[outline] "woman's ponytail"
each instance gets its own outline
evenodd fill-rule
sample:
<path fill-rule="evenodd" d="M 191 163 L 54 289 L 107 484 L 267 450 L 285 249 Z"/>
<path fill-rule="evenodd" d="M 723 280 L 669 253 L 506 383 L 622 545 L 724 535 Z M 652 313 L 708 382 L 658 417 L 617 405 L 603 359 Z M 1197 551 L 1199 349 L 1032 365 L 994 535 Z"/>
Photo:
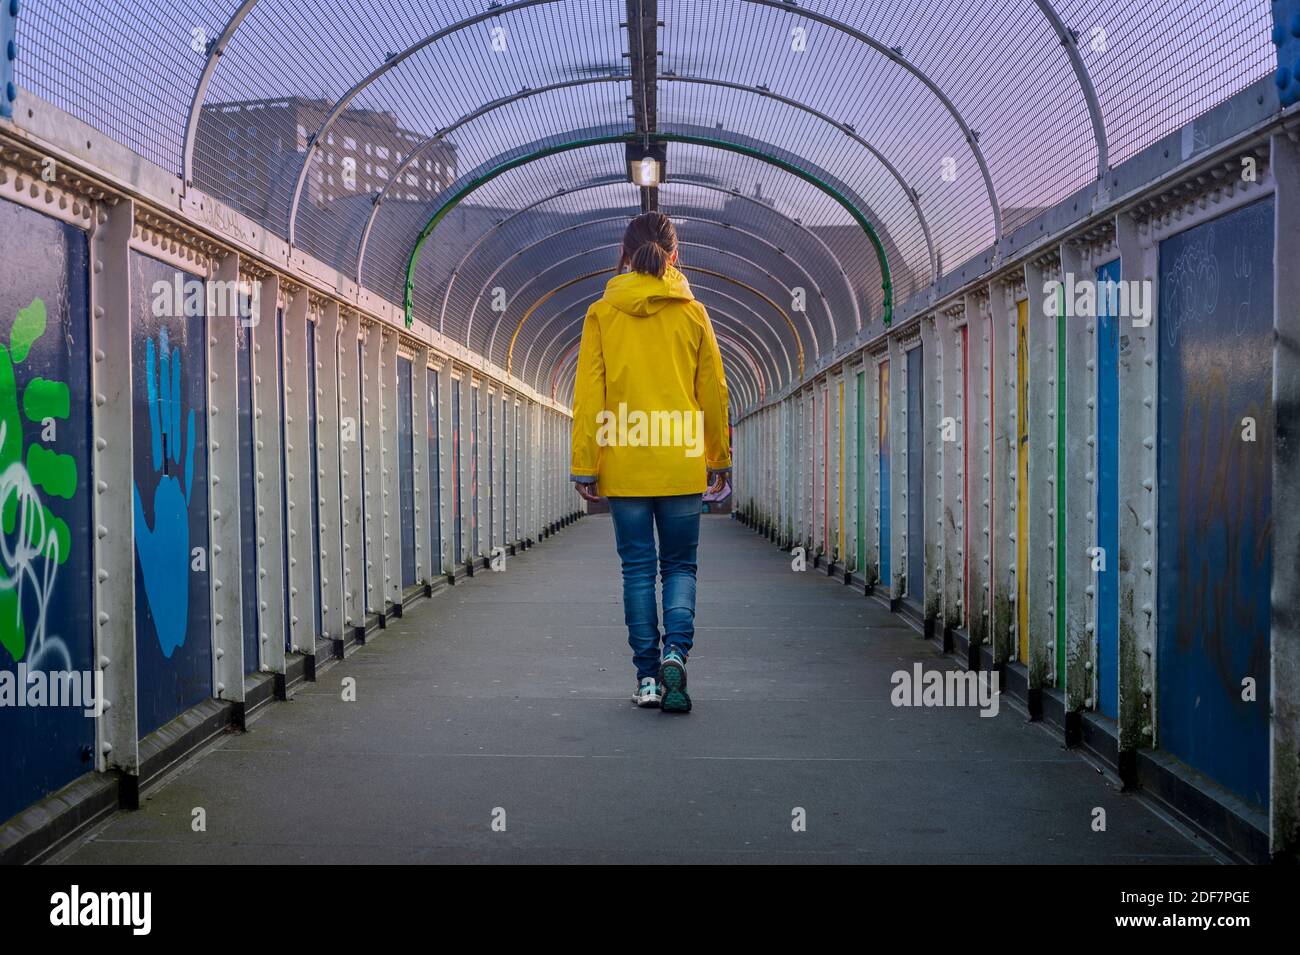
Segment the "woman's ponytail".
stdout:
<path fill-rule="evenodd" d="M 635 272 L 653 275 L 660 277 L 664 274 L 669 263 L 669 253 L 655 241 L 647 241 L 637 248 L 631 257 L 630 263 L 632 268 Z"/>
<path fill-rule="evenodd" d="M 676 231 L 671 219 L 659 212 L 646 212 L 636 217 L 629 223 L 623 240 L 620 267 L 629 266 L 636 272 L 662 277 L 670 264 L 677 247 Z"/>

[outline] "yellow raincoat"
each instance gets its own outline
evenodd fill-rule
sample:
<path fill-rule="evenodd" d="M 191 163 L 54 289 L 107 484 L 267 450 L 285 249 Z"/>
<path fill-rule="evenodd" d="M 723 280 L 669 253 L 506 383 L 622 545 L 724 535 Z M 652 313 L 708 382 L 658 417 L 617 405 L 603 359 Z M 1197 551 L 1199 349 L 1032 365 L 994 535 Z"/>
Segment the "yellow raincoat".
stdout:
<path fill-rule="evenodd" d="M 728 393 L 718 345 L 706 308 L 695 300 L 684 274 L 670 266 L 662 278 L 635 272 L 617 275 L 607 283 L 604 296 L 589 308 L 583 328 L 574 394 L 571 476 L 574 480 L 597 477 L 597 493 L 607 496 L 663 496 L 702 493 L 707 487 L 707 471 L 730 468 Z"/>

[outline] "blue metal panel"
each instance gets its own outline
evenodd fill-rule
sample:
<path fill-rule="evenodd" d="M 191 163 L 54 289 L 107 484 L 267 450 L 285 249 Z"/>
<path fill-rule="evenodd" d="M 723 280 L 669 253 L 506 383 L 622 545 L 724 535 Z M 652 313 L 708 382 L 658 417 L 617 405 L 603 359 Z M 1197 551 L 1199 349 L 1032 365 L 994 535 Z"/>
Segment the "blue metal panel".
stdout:
<path fill-rule="evenodd" d="M 399 501 L 401 544 L 401 583 L 403 589 L 413 587 L 416 582 L 414 493 L 414 461 L 412 403 L 412 362 L 399 356 L 397 364 L 398 459 L 399 463 Z"/>
<path fill-rule="evenodd" d="M 1110 312 L 1111 295 L 1098 294 L 1097 347 L 1097 502 L 1097 545 L 1103 550 L 1105 565 L 1096 578 L 1096 624 L 1097 710 L 1113 718 L 1118 718 L 1118 690 L 1119 468 L 1119 448 L 1118 350 L 1120 318 Z M 1097 268 L 1098 289 L 1104 289 L 1120 280 L 1120 263 L 1118 259 Z"/>
<path fill-rule="evenodd" d="M 15 66 L 17 55 L 17 29 L 16 24 L 20 6 L 19 0 L 3 0 L 0 10 L 0 46 L 3 50 L 0 60 L 0 117 L 12 118 L 13 108 L 17 93 L 15 78 Z"/>
<path fill-rule="evenodd" d="M 880 536 L 879 540 L 880 566 L 880 578 L 888 592 L 892 587 L 890 552 L 891 527 L 890 430 L 890 407 L 889 361 L 880 363 L 879 372 L 878 418 L 880 478 Z"/>
<path fill-rule="evenodd" d="M 1159 411 L 1158 744 L 1253 804 L 1268 804 L 1270 666 L 1270 596 L 1272 572 L 1271 480 L 1273 460 L 1273 200 L 1269 198 L 1163 241 L 1160 248 Z M 1243 680 L 1255 683 L 1254 701 L 1243 700 Z"/>
<path fill-rule="evenodd" d="M 432 572 L 436 575 L 442 571 L 441 483 L 440 476 L 442 466 L 439 436 L 439 372 L 431 369 L 428 374 L 428 393 L 429 413 L 427 434 L 429 461 L 429 499 L 432 503 L 432 513 L 430 518 L 432 555 L 431 562 Z"/>
<path fill-rule="evenodd" d="M 87 238 L 82 231 L 6 201 L 0 201 L 0 544 L 0 809 L 0 822 L 91 768 L 95 723 L 82 712 L 94 696 L 91 518 Z M 32 697 L 33 683 L 68 685 L 72 675 L 86 694 Z"/>
<path fill-rule="evenodd" d="M 253 329 L 241 324 L 237 331 L 237 390 L 239 445 L 242 618 L 244 661 L 245 672 L 257 672 L 259 665 L 259 602 L 257 596 L 257 544 L 258 530 L 256 500 L 256 482 L 257 460 L 254 437 L 253 417 L 254 403 L 252 362 L 253 344 Z"/>
<path fill-rule="evenodd" d="M 133 434 L 136 582 L 135 608 L 136 620 L 138 729 L 142 737 L 211 695 L 212 677 L 207 448 L 206 351 L 203 280 L 134 251 L 131 256 Z M 183 283 L 184 295 L 176 296 L 177 283 Z"/>
<path fill-rule="evenodd" d="M 1300 0 L 1272 0 L 1274 24 L 1271 37 L 1277 49 L 1277 66 L 1274 78 L 1279 91 L 1281 106 L 1288 107 L 1300 101 Z"/>
<path fill-rule="evenodd" d="M 907 572 L 906 589 L 908 598 L 919 608 L 924 600 L 924 438 L 924 368 L 923 347 L 919 345 L 906 353 L 907 367 L 907 480 L 908 484 L 907 505 Z"/>
<path fill-rule="evenodd" d="M 311 549 L 314 585 L 312 596 L 314 627 L 314 639 L 321 639 L 324 635 L 322 608 L 322 591 L 319 474 L 318 411 L 318 399 L 316 341 L 317 328 L 314 322 L 308 321 L 306 334 L 308 387 L 309 455 L 311 474 L 310 490 L 311 538 Z"/>

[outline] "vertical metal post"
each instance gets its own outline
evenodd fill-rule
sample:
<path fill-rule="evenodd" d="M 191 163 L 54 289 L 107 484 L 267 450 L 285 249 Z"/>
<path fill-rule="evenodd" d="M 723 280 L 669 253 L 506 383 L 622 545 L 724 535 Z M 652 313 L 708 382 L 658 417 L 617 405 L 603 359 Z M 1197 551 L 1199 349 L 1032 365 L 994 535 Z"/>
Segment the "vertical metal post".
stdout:
<path fill-rule="evenodd" d="M 96 622 L 94 641 L 96 668 L 103 673 L 103 714 L 97 718 L 95 766 L 100 772 L 116 768 L 134 780 L 139 776 L 135 623 L 134 544 L 131 317 L 129 241 L 134 227 L 134 203 L 122 198 L 111 205 L 101 202 L 96 208 L 91 237 L 90 301 L 91 305 L 93 468 L 96 492 L 92 502 L 94 587 Z"/>
<path fill-rule="evenodd" d="M 322 637 L 342 641 L 345 637 L 345 616 L 342 538 L 344 512 L 342 500 L 340 445 L 341 428 L 340 413 L 340 309 L 335 301 L 326 301 L 315 325 L 317 466 L 319 550 L 320 568 Z"/>
<path fill-rule="evenodd" d="M 312 546 L 310 442 L 306 337 L 311 331 L 308 315 L 311 295 L 304 287 L 292 292 L 284 319 L 284 353 L 282 357 L 285 401 L 285 473 L 288 514 L 288 539 L 289 577 L 288 582 L 290 649 L 308 655 L 315 655 L 314 623 L 311 600 L 314 583 Z"/>
<path fill-rule="evenodd" d="M 943 564 L 942 624 L 945 647 L 951 646 L 951 633 L 962 626 L 964 618 L 966 500 L 964 462 L 968 446 L 965 404 L 968 397 L 963 379 L 963 331 L 968 314 L 964 302 L 936 317 L 935 337 L 941 347 L 941 429 L 939 445 L 941 452 L 941 525 Z M 948 440 L 946 429 L 950 419 L 953 427 L 952 440 Z"/>
<path fill-rule="evenodd" d="M 239 438 L 237 316 L 207 316 L 207 360 L 208 456 L 211 614 L 213 647 L 213 687 L 216 698 L 242 703 L 244 699 L 242 621 L 242 601 Z M 238 253 L 229 253 L 216 261 L 213 278 L 220 283 L 237 283 L 240 278 Z"/>
<path fill-rule="evenodd" d="M 868 484 L 868 525 L 865 530 L 865 550 L 863 574 L 868 588 L 873 588 L 879 583 L 883 583 L 888 597 L 888 582 L 881 581 L 881 508 L 887 505 L 882 499 L 882 479 L 880 463 L 881 444 L 880 439 L 880 396 L 881 380 L 880 355 L 869 355 L 866 361 L 866 382 L 867 394 L 866 409 L 867 419 L 865 432 L 867 436 L 866 468 Z"/>
<path fill-rule="evenodd" d="M 457 483 L 460 499 L 460 520 L 454 531 L 460 541 L 462 558 L 472 567 L 471 538 L 469 533 L 472 498 L 469 482 L 470 424 L 471 394 L 471 377 L 468 370 L 459 370 L 460 402 L 454 431 L 458 439 L 457 453 L 458 465 Z"/>
<path fill-rule="evenodd" d="M 365 464 L 362 451 L 363 408 L 361 403 L 363 376 L 358 348 L 361 320 L 356 312 L 342 311 L 339 320 L 339 451 L 343 540 L 343 623 L 353 633 L 364 630 L 366 623 L 365 571 L 366 547 L 362 477 Z"/>
<path fill-rule="evenodd" d="M 1118 723 L 1120 776 L 1127 786 L 1136 782 L 1136 749 L 1154 743 L 1155 723 L 1156 582 L 1155 569 L 1157 542 L 1156 474 L 1158 319 L 1158 246 L 1151 240 L 1149 228 L 1123 213 L 1115 219 L 1123 281 L 1151 281 L 1153 322 L 1143 329 L 1129 322 L 1121 326 L 1118 370 L 1119 416 L 1119 500 L 1119 654 Z"/>
<path fill-rule="evenodd" d="M 1097 317 L 1093 315 L 1072 317 L 1065 322 L 1066 340 L 1064 344 L 1071 365 L 1064 384 L 1067 421 L 1064 467 L 1067 487 L 1073 490 L 1065 496 L 1065 543 L 1062 555 L 1066 578 L 1057 584 L 1064 587 L 1065 627 L 1065 687 L 1067 718 L 1067 745 L 1075 744 L 1081 731 L 1077 714 L 1094 705 L 1093 637 L 1096 614 L 1096 576 L 1092 571 L 1091 549 L 1097 544 L 1095 508 L 1097 499 L 1096 444 Z M 1094 271 L 1079 244 L 1065 243 L 1060 248 L 1062 278 L 1092 279 Z"/>
<path fill-rule="evenodd" d="M 1029 335 L 1029 493 L 1029 567 L 1017 567 L 1017 575 L 1027 575 L 1029 606 L 1029 684 L 1031 717 L 1041 716 L 1041 688 L 1055 684 L 1055 652 L 1056 644 L 1055 591 L 1056 548 L 1055 544 L 1057 471 L 1056 466 L 1056 430 L 1057 324 L 1055 315 L 1046 315 L 1043 289 L 1046 282 L 1060 279 L 1059 263 L 1053 257 L 1044 256 L 1025 264 Z"/>
<path fill-rule="evenodd" d="M 1013 659 L 1013 625 L 1016 614 L 1015 538 L 1016 518 L 1016 399 L 1015 368 L 1017 313 L 1015 284 L 1000 280 L 990 286 L 989 346 L 991 359 L 987 373 L 990 377 L 988 426 L 991 430 L 991 444 L 988 454 L 992 488 L 992 519 L 990 529 L 990 552 L 991 636 L 995 666 Z"/>
<path fill-rule="evenodd" d="M 908 515 L 907 482 L 907 391 L 908 385 L 905 353 L 896 336 L 891 335 L 888 341 L 888 353 L 890 361 L 889 388 L 889 423 L 891 445 L 890 462 L 890 560 L 890 580 L 886 582 L 890 601 L 900 599 L 904 592 L 908 542 L 907 537 Z"/>
<path fill-rule="evenodd" d="M 385 491 L 382 458 L 382 439 L 380 431 L 382 419 L 381 400 L 379 389 L 382 345 L 380 328 L 373 323 L 362 320 L 361 383 L 362 424 L 360 445 L 363 477 L 365 586 L 364 591 L 364 615 L 385 611 L 384 567 L 385 563 L 382 510 Z"/>
<path fill-rule="evenodd" d="M 252 330 L 253 430 L 257 472 L 254 487 L 257 522 L 257 591 L 261 669 L 282 676 L 285 672 L 285 643 L 283 631 L 287 593 L 283 557 L 285 549 L 283 498 L 283 455 L 280 402 L 282 370 L 278 337 L 278 317 L 282 308 L 279 277 L 273 274 L 261 281 L 259 321 Z"/>
<path fill-rule="evenodd" d="M 843 379 L 845 471 L 844 478 L 845 521 L 844 533 L 846 543 L 845 570 L 851 572 L 860 572 L 862 556 L 858 549 L 858 533 L 861 517 L 859 510 L 859 491 L 863 477 L 858 468 L 858 456 L 860 444 L 858 397 L 858 374 L 861 370 L 859 358 L 855 356 L 845 367 Z"/>
<path fill-rule="evenodd" d="M 923 394 L 924 420 L 924 469 L 923 492 L 926 500 L 923 543 L 924 589 L 924 617 L 929 635 L 937 620 L 938 629 L 943 630 L 946 560 L 945 533 L 944 453 L 947 446 L 942 439 L 942 427 L 945 414 L 944 397 L 944 366 L 947 354 L 953 350 L 948 344 L 948 336 L 939 332 L 948 330 L 948 319 L 938 315 L 928 315 L 921 320 L 921 335 L 924 351 L 923 372 L 926 378 Z"/>
<path fill-rule="evenodd" d="M 1300 262 L 1300 145 L 1294 132 L 1272 136 L 1271 163 L 1275 186 L 1275 260 L 1274 277 L 1275 339 L 1273 384 L 1275 433 L 1272 483 L 1274 531 L 1271 631 L 1271 743 L 1270 849 L 1279 859 L 1300 849 L 1300 610 L 1300 477 L 1300 332 L 1300 269 L 1281 264 Z"/>
<path fill-rule="evenodd" d="M 503 389 L 504 399 L 500 405 L 501 428 L 500 455 L 501 469 L 496 481 L 501 494 L 501 520 L 500 531 L 502 544 L 508 548 L 514 544 L 514 538 L 512 529 L 513 513 L 513 470 L 516 458 L 513 444 L 515 412 L 515 395 Z"/>
<path fill-rule="evenodd" d="M 451 413 L 452 365 L 448 359 L 438 366 L 438 397 L 437 404 L 438 460 L 440 551 L 436 562 L 436 572 L 454 578 L 454 508 L 451 483 L 454 476 L 451 442 L 454 423 Z"/>
<path fill-rule="evenodd" d="M 412 377 L 414 526 L 416 581 L 426 585 L 432 582 L 440 556 L 433 551 L 431 540 L 434 503 L 430 491 L 432 461 L 429 452 L 428 434 L 431 428 L 436 426 L 432 419 L 429 397 L 429 348 L 422 346 L 416 349 L 412 362 Z"/>
<path fill-rule="evenodd" d="M 380 424 L 379 432 L 380 506 L 380 519 L 382 523 L 382 589 L 379 608 L 386 612 L 392 606 L 400 607 L 402 603 L 400 478 L 398 446 L 399 434 L 399 415 L 410 415 L 409 395 L 399 395 L 397 385 L 398 334 L 385 329 L 381 333 L 377 388 Z"/>

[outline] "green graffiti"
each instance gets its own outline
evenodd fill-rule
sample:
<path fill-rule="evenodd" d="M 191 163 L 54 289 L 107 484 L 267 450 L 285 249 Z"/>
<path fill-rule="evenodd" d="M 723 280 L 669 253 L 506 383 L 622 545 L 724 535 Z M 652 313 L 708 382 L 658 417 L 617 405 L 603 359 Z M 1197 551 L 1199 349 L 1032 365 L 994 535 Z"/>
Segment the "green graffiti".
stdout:
<path fill-rule="evenodd" d="M 66 523 L 50 511 L 39 492 L 70 500 L 78 489 L 77 461 L 73 456 L 53 451 L 37 440 L 27 443 L 23 419 L 42 428 L 52 419 L 68 419 L 70 412 L 70 392 L 67 383 L 35 377 L 20 389 L 16 366 L 22 363 L 48 327 L 45 300 L 35 297 L 29 305 L 17 311 L 7 345 L 0 343 L 0 529 L 6 537 L 5 558 L 0 564 L 0 643 L 15 661 L 22 661 L 29 648 L 23 612 L 23 590 L 32 589 L 35 606 L 43 607 L 53 590 L 54 568 L 68 560 L 72 540 Z M 39 648 L 45 634 L 34 634 L 34 646 Z M 38 614 L 43 629 L 44 613 Z"/>
<path fill-rule="evenodd" d="M 74 456 L 52 451 L 38 444 L 32 444 L 28 446 L 27 461 L 27 468 L 33 484 L 42 488 L 52 495 L 67 499 L 71 499 L 75 493 L 77 482 L 77 465 Z"/>
<path fill-rule="evenodd" d="M 18 311 L 12 330 L 9 350 L 13 357 L 13 362 L 20 363 L 26 359 L 32 345 L 45 332 L 47 321 L 45 302 L 37 297 L 29 306 Z"/>
<path fill-rule="evenodd" d="M 70 413 L 70 391 L 67 384 L 38 377 L 29 382 L 23 394 L 23 410 L 28 419 L 34 422 L 44 422 L 46 418 L 66 419 Z"/>

